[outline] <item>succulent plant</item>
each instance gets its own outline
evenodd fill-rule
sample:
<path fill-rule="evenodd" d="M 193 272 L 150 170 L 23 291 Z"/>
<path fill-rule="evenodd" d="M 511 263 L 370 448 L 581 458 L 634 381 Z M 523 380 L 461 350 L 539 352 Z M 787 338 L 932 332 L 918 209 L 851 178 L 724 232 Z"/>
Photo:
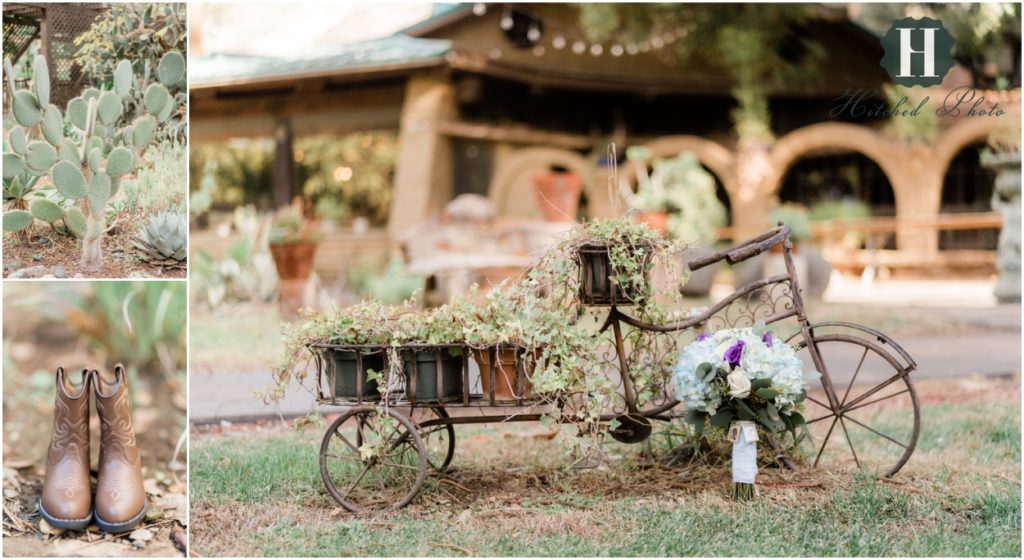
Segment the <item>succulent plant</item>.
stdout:
<path fill-rule="evenodd" d="M 137 78 L 131 61 L 121 60 L 116 66 L 112 89 L 104 91 L 91 87 L 69 101 L 64 111 L 50 103 L 50 81 L 46 59 L 38 54 L 33 61 L 33 80 L 30 88 L 15 91 L 10 60 L 5 60 L 13 117 L 17 125 L 10 129 L 7 145 L 11 151 L 3 153 L 4 231 L 24 233 L 37 220 L 51 224 L 63 221 L 68 231 L 82 239 L 81 268 L 93 273 L 102 267 L 102 237 L 106 230 L 106 206 L 118 191 L 122 177 L 135 172 L 159 127 L 176 109 L 178 102 L 167 87 L 179 87 L 184 83 L 185 63 L 181 53 L 171 51 L 165 54 L 158 64 L 157 80 L 151 82 L 148 62 L 141 78 Z M 125 116 L 124 102 L 139 92 L 144 101 L 144 107 L 130 123 Z M 41 177 L 47 177 L 55 192 L 40 185 Z"/>
<path fill-rule="evenodd" d="M 186 214 L 182 212 L 167 211 L 151 215 L 144 224 L 140 226 L 138 234 L 134 239 L 132 243 L 139 255 L 144 261 L 157 265 L 174 268 L 183 267 L 187 257 L 187 242 L 188 222 Z"/>

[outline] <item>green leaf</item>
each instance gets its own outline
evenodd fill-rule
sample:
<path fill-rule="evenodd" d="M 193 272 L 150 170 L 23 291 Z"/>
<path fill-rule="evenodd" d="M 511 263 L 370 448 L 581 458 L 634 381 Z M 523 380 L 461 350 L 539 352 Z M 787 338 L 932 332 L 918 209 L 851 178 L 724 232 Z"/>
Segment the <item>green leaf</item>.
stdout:
<path fill-rule="evenodd" d="M 780 394 L 780 392 L 769 388 L 761 388 L 754 392 L 756 396 L 767 401 L 771 401 Z"/>
<path fill-rule="evenodd" d="M 706 362 L 699 365 L 696 370 L 696 376 L 704 381 L 704 383 L 710 383 L 714 378 L 717 372 L 713 365 Z"/>
<path fill-rule="evenodd" d="M 759 378 L 751 381 L 751 390 L 756 392 L 757 390 L 767 388 L 771 386 L 772 382 L 770 379 L 764 378 Z"/>
<path fill-rule="evenodd" d="M 793 400 L 793 402 L 798 404 L 802 402 L 806 399 L 807 395 L 807 393 L 806 389 L 801 389 L 801 391 Z"/>
<path fill-rule="evenodd" d="M 727 430 L 734 417 L 733 412 L 727 409 L 723 409 L 719 411 L 709 419 L 709 423 L 714 426 Z"/>
<path fill-rule="evenodd" d="M 738 409 L 737 414 L 737 418 L 742 421 L 751 421 L 755 419 L 755 413 L 745 402 L 741 400 L 737 400 L 736 402 Z"/>

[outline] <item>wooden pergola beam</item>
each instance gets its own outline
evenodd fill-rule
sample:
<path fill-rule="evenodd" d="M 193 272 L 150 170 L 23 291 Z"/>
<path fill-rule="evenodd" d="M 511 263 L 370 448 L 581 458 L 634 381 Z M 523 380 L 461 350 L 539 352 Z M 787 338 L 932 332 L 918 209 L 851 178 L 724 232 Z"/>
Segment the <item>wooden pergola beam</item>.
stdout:
<path fill-rule="evenodd" d="M 548 145 L 575 150 L 588 150 L 594 145 L 594 139 L 584 135 L 546 131 L 523 125 L 494 125 L 453 120 L 446 120 L 438 123 L 438 130 L 443 134 L 454 137 L 522 144 L 539 144 Z"/>

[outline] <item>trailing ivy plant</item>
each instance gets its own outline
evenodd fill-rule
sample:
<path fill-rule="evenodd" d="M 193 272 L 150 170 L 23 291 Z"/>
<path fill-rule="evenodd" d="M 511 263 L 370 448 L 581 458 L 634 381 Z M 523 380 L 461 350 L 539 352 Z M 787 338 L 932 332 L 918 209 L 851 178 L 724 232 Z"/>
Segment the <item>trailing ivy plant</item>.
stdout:
<path fill-rule="evenodd" d="M 588 311 L 577 299 L 581 276 L 575 255 L 580 248 L 596 245 L 608 245 L 614 282 L 631 285 L 645 296 L 643 305 L 635 308 L 634 315 L 646 322 L 664 322 L 683 318 L 678 288 L 680 277 L 674 269 L 668 272 L 667 290 L 658 289 L 643 268 L 652 252 L 656 262 L 668 263 L 681 246 L 665 239 L 642 223 L 626 219 L 592 221 L 578 226 L 519 279 L 502 283 L 480 297 L 475 288 L 436 310 L 418 311 L 412 299 L 401 306 L 389 307 L 375 301 L 366 301 L 344 309 L 323 313 L 307 313 L 303 323 L 285 328 L 286 354 L 274 374 L 274 383 L 261 396 L 268 401 L 282 398 L 289 383 L 306 381 L 311 373 L 307 344 L 386 345 L 393 351 L 406 343 L 455 344 L 479 350 L 501 346 L 520 349 L 535 395 L 541 403 L 555 405 L 545 419 L 549 423 L 566 416 L 578 424 L 580 437 L 573 440 L 588 455 L 599 448 L 606 426 L 600 417 L 614 410 L 622 411 L 614 347 L 614 341 L 608 331 L 602 332 L 599 316 L 588 317 Z M 676 336 L 627 328 L 624 336 L 639 407 L 661 396 L 671 373 Z M 396 353 L 389 361 L 395 370 L 400 363 Z M 386 380 L 378 386 L 394 387 Z M 401 373 L 389 370 L 385 376 Z"/>

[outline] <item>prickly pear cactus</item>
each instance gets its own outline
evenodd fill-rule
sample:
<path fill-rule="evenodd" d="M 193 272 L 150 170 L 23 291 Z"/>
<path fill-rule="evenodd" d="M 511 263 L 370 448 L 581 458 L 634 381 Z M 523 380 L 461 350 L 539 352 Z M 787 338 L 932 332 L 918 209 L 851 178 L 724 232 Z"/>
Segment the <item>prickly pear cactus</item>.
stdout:
<path fill-rule="evenodd" d="M 8 88 L 13 92 L 11 106 L 15 126 L 10 129 L 3 155 L 4 231 L 25 234 L 37 220 L 55 226 L 61 222 L 66 231 L 82 239 L 81 268 L 87 272 L 97 272 L 102 266 L 102 239 L 106 229 L 106 207 L 111 198 L 117 194 L 122 178 L 135 173 L 159 128 L 177 108 L 181 98 L 170 93 L 168 87 L 180 87 L 184 80 L 185 62 L 182 54 L 171 51 L 160 60 L 154 80 L 147 64 L 141 77 L 137 76 L 130 61 L 120 60 L 113 77 L 113 89 L 102 91 L 91 87 L 68 103 L 64 110 L 49 103 L 50 83 L 46 59 L 37 55 L 33 62 L 33 80 L 30 88 L 16 91 L 10 61 L 5 60 Z M 125 117 L 125 103 L 144 100 L 129 123 Z"/>

